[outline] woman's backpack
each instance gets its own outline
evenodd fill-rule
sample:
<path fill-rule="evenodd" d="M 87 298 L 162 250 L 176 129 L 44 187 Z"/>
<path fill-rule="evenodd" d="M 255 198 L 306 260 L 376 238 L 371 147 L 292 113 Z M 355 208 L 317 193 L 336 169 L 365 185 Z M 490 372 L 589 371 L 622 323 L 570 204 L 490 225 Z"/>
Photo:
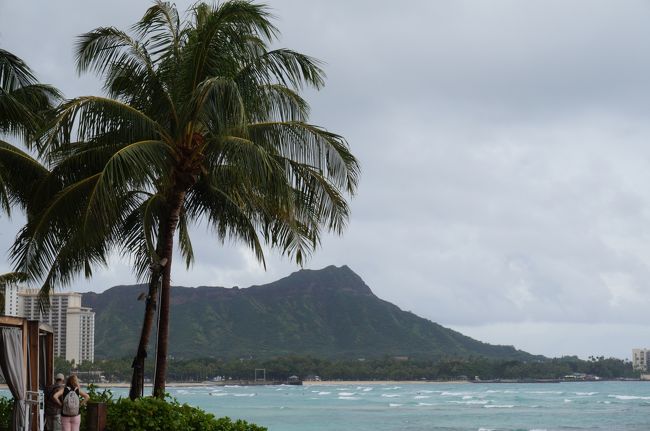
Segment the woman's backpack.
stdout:
<path fill-rule="evenodd" d="M 79 397 L 76 391 L 66 386 L 64 391 L 64 395 L 62 409 L 62 415 L 67 416 L 77 416 L 79 413 Z"/>

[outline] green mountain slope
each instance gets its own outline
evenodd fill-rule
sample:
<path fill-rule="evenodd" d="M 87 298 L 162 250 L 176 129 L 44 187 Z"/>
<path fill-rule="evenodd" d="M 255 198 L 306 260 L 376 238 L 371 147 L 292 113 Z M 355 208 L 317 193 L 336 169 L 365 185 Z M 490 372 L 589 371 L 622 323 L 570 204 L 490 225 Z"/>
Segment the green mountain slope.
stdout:
<path fill-rule="evenodd" d="M 493 358 L 530 359 L 531 355 L 508 346 L 497 346 L 483 343 L 419 317 L 375 296 L 361 278 L 346 266 L 339 268 L 331 266 L 320 270 L 302 270 L 273 283 L 244 289 L 213 287 L 173 287 L 171 294 L 172 303 L 170 341 L 170 354 L 177 358 L 213 357 L 228 358 L 248 356 L 261 357 L 295 354 L 334 358 L 349 358 L 393 356 L 428 357 L 457 356 L 484 356 Z M 141 285 L 114 287 L 100 294 L 83 293 L 83 305 L 92 307 L 96 313 L 96 358 L 131 356 L 136 346 L 144 305 L 135 299 L 146 289 Z"/>

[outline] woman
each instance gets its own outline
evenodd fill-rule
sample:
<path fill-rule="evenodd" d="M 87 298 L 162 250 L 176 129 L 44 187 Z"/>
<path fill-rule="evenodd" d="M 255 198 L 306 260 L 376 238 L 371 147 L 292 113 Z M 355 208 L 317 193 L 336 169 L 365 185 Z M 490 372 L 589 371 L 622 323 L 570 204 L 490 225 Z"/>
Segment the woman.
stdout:
<path fill-rule="evenodd" d="M 79 403 L 79 397 L 83 398 L 81 405 L 85 404 L 89 399 L 89 395 L 87 393 L 80 389 L 76 375 L 71 375 L 68 378 L 65 386 L 54 393 L 53 398 L 61 407 L 62 409 L 61 419 L 62 431 L 79 431 L 80 426 Z M 71 398 L 66 401 L 68 394 Z"/>

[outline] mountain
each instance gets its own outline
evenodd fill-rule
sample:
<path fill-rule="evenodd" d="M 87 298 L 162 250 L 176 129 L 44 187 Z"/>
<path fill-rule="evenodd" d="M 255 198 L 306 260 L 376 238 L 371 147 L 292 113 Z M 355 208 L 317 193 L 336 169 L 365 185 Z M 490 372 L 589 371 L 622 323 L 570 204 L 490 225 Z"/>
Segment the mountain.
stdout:
<path fill-rule="evenodd" d="M 375 296 L 362 279 L 349 268 L 329 266 L 321 270 L 301 270 L 273 283 L 243 289 L 216 287 L 171 287 L 170 355 L 178 359 L 202 357 L 234 358 L 239 357 L 266 357 L 294 354 L 333 358 L 363 358 L 390 356 L 426 357 L 461 356 L 483 356 L 502 359 L 532 359 L 532 355 L 511 347 L 486 344 L 400 309 L 396 306 Z M 136 347 L 145 303 L 135 299 L 147 289 L 144 285 L 114 286 L 102 293 L 83 293 L 82 304 L 93 308 L 96 314 L 95 355 L 98 359 L 132 356 Z"/>

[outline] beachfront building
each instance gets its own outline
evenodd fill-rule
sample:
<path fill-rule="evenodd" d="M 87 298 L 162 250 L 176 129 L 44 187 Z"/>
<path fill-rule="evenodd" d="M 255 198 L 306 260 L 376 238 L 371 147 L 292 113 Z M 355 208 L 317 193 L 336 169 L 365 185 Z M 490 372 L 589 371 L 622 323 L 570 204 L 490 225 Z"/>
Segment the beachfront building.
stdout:
<path fill-rule="evenodd" d="M 79 364 L 86 361 L 94 362 L 94 334 L 95 314 L 90 307 L 81 307 L 81 294 L 72 292 L 54 293 L 50 296 L 50 308 L 43 314 L 39 307 L 37 290 L 24 290 L 18 293 L 19 299 L 19 312 L 21 316 L 30 319 L 37 319 L 52 326 L 54 335 L 54 355 Z"/>
<path fill-rule="evenodd" d="M 632 355 L 633 369 L 643 371 L 648 371 L 648 367 L 650 360 L 650 349 L 644 348 L 638 348 L 632 350 Z"/>
<path fill-rule="evenodd" d="M 5 294 L 4 302 L 4 306 L 3 315 L 5 316 L 20 317 L 19 312 L 19 299 L 18 292 L 23 289 L 19 286 L 13 284 L 5 286 L 4 296 Z"/>

